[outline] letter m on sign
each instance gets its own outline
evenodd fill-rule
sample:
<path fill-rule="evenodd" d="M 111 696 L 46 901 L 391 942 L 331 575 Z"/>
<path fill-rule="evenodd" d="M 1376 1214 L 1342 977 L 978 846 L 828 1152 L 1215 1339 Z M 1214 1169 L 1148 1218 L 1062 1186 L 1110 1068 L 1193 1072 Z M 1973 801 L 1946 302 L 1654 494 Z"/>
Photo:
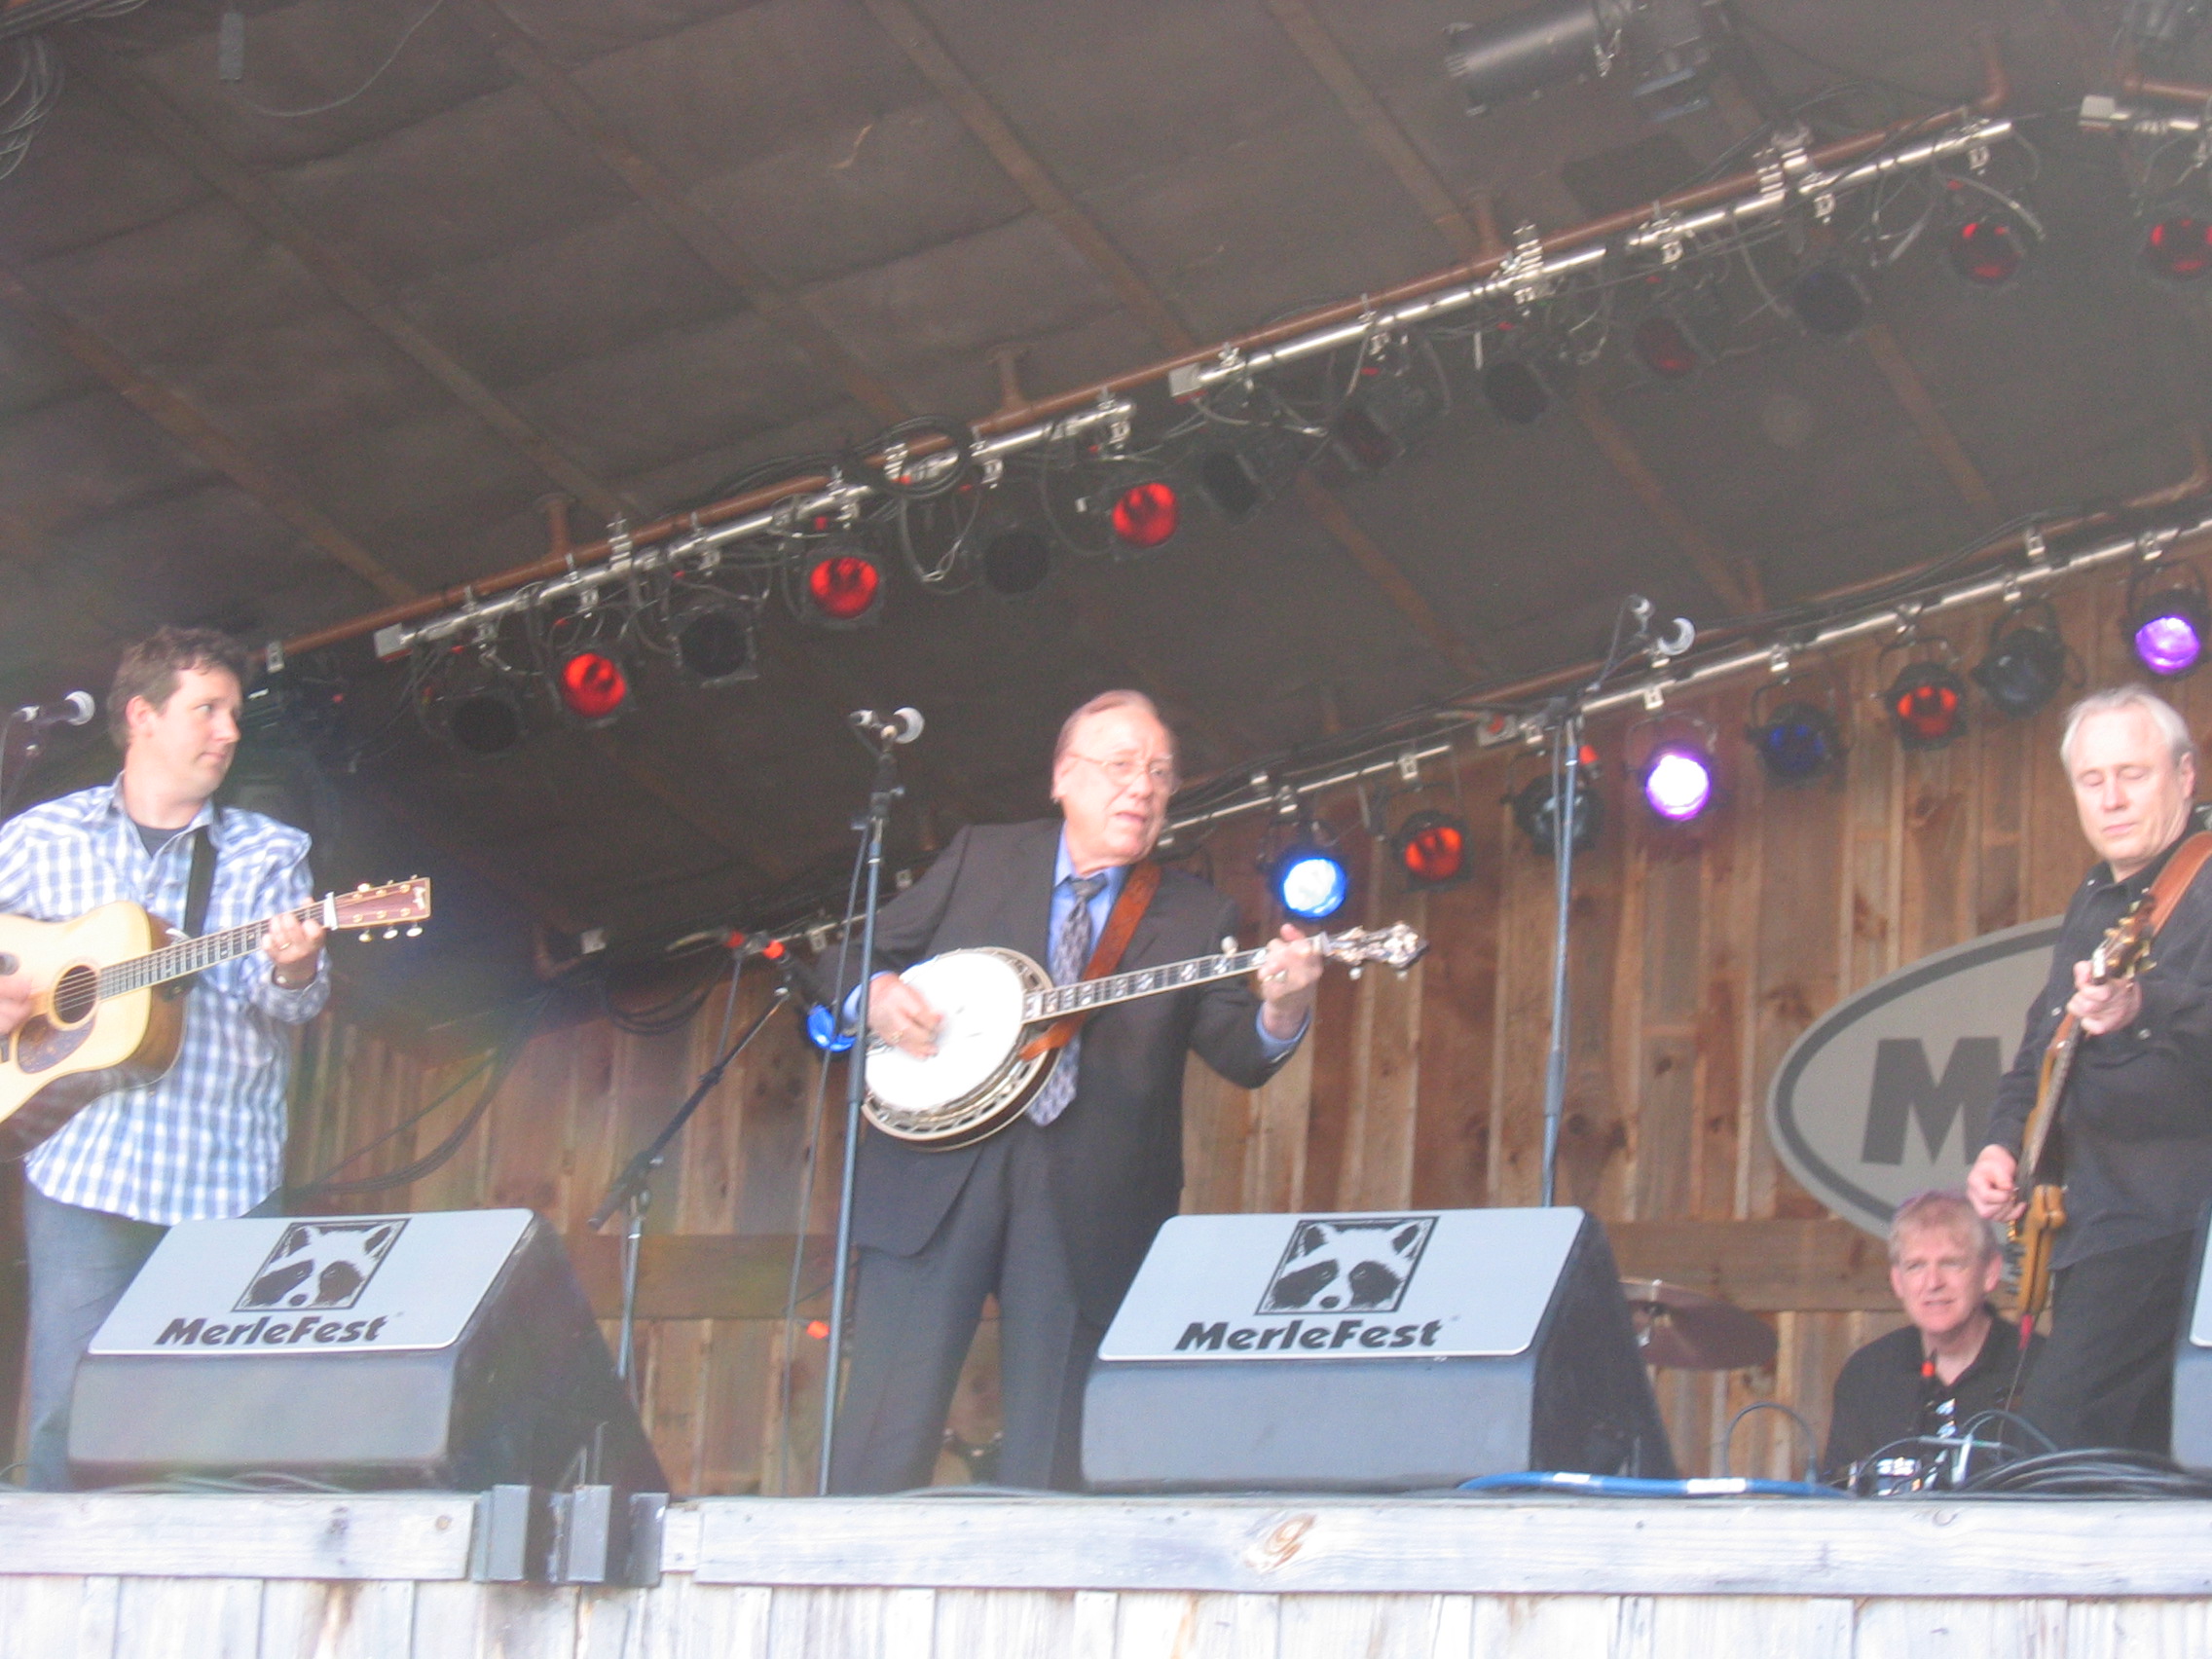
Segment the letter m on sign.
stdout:
<path fill-rule="evenodd" d="M 1938 1157 L 1956 1120 L 1964 1118 L 1964 1154 L 1969 1161 L 1981 1144 L 2003 1069 L 2001 1041 L 1994 1036 L 1957 1039 L 1939 1080 L 1933 1072 L 1921 1039 L 1882 1039 L 1877 1046 L 1862 1157 L 1866 1163 L 1899 1165 L 1903 1161 L 1908 1117 L 1917 1121 L 1930 1160 Z"/>

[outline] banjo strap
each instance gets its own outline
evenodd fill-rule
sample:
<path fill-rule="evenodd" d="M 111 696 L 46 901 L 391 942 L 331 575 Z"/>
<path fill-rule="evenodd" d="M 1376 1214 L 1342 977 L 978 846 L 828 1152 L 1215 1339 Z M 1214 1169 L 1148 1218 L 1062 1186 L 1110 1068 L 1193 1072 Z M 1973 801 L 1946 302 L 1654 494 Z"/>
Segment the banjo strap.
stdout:
<path fill-rule="evenodd" d="M 1115 972 L 1161 881 L 1161 866 L 1148 859 L 1132 867 L 1081 978 L 1088 980 L 1103 977 Z M 1094 1011 L 1086 1011 L 1060 1018 L 1021 1050 L 1021 1058 L 1032 1058 L 1067 1045 Z"/>

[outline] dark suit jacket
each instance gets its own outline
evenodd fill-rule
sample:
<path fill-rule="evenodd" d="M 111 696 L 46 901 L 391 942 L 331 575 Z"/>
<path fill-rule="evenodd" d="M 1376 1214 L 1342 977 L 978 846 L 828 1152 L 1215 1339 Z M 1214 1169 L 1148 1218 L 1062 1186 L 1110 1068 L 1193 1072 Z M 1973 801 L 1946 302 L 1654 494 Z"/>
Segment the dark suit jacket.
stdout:
<path fill-rule="evenodd" d="M 1101 1011 L 1085 1026 L 1076 1095 L 1060 1118 L 1041 1130 L 1027 1121 L 1002 1132 L 1046 1136 L 1053 1201 L 1085 1319 L 1108 1323 L 1161 1224 L 1177 1211 L 1182 1181 L 1182 1083 L 1186 1051 L 1194 1049 L 1227 1079 L 1247 1088 L 1263 1084 L 1280 1062 L 1266 1059 L 1256 1025 L 1260 1001 L 1244 978 L 1167 992 Z M 882 912 L 877 928 L 878 967 L 895 971 L 945 950 L 990 945 L 1019 950 L 1043 966 L 1049 959 L 1050 907 L 1061 825 L 1057 820 L 961 830 L 926 874 Z M 858 1244 L 909 1256 L 927 1244 L 958 1196 L 980 1150 L 919 1150 L 867 1126 L 859 1155 L 854 1229 Z M 1205 883 L 1185 872 L 1167 869 L 1119 966 L 1125 970 L 1211 954 L 1236 926 L 1235 904 Z"/>

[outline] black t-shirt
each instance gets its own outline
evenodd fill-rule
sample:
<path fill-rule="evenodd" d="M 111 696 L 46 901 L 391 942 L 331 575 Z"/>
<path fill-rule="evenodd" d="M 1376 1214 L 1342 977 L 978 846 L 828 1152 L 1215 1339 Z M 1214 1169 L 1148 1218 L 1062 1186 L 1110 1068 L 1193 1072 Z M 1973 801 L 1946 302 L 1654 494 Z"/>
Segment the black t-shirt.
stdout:
<path fill-rule="evenodd" d="M 1839 1482 L 1853 1465 L 1892 1443 L 1915 1435 L 1962 1431 L 1976 1416 L 1994 1409 L 2009 1409 L 2016 1372 L 2020 1375 L 2017 1325 L 1995 1315 L 1980 1351 L 1948 1386 L 1925 1370 L 1921 1332 L 1909 1324 L 1858 1349 L 1846 1362 L 1835 1382 L 1830 1428 L 1823 1465 L 1825 1478 Z M 2044 1339 L 2033 1338 L 2028 1369 Z"/>

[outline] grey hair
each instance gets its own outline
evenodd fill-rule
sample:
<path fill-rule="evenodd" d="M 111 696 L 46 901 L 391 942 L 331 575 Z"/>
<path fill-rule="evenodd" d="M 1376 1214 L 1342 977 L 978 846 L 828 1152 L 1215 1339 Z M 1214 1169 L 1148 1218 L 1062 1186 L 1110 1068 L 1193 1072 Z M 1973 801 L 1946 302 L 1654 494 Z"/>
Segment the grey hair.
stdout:
<path fill-rule="evenodd" d="M 1977 1264 L 1984 1264 L 2002 1253 L 2005 1244 L 1994 1223 L 1982 1217 L 1960 1189 L 1933 1189 L 1914 1195 L 1900 1203 L 1893 1213 L 1888 1233 L 1888 1254 L 1893 1266 L 1899 1260 L 1904 1235 L 1908 1231 L 1944 1228 L 1968 1238 L 1977 1247 Z"/>
<path fill-rule="evenodd" d="M 1142 691 L 1124 688 L 1104 691 L 1087 701 L 1067 717 L 1059 731 L 1052 756 L 1054 768 L 1068 752 L 1076 728 L 1088 718 L 1118 709 L 1133 708 L 1146 715 L 1166 731 L 1166 724 L 1154 701 Z M 1173 745 L 1173 734 L 1169 732 L 1169 742 Z"/>
<path fill-rule="evenodd" d="M 2138 707 L 2145 712 L 2166 740 L 2175 765 L 2195 756 L 2196 746 L 2184 718 L 2173 706 L 2141 682 L 2131 682 L 2090 693 L 2075 703 L 2067 712 L 2059 747 L 2060 760 L 2070 775 L 2072 770 L 2071 753 L 2080 727 L 2089 718 Z"/>

